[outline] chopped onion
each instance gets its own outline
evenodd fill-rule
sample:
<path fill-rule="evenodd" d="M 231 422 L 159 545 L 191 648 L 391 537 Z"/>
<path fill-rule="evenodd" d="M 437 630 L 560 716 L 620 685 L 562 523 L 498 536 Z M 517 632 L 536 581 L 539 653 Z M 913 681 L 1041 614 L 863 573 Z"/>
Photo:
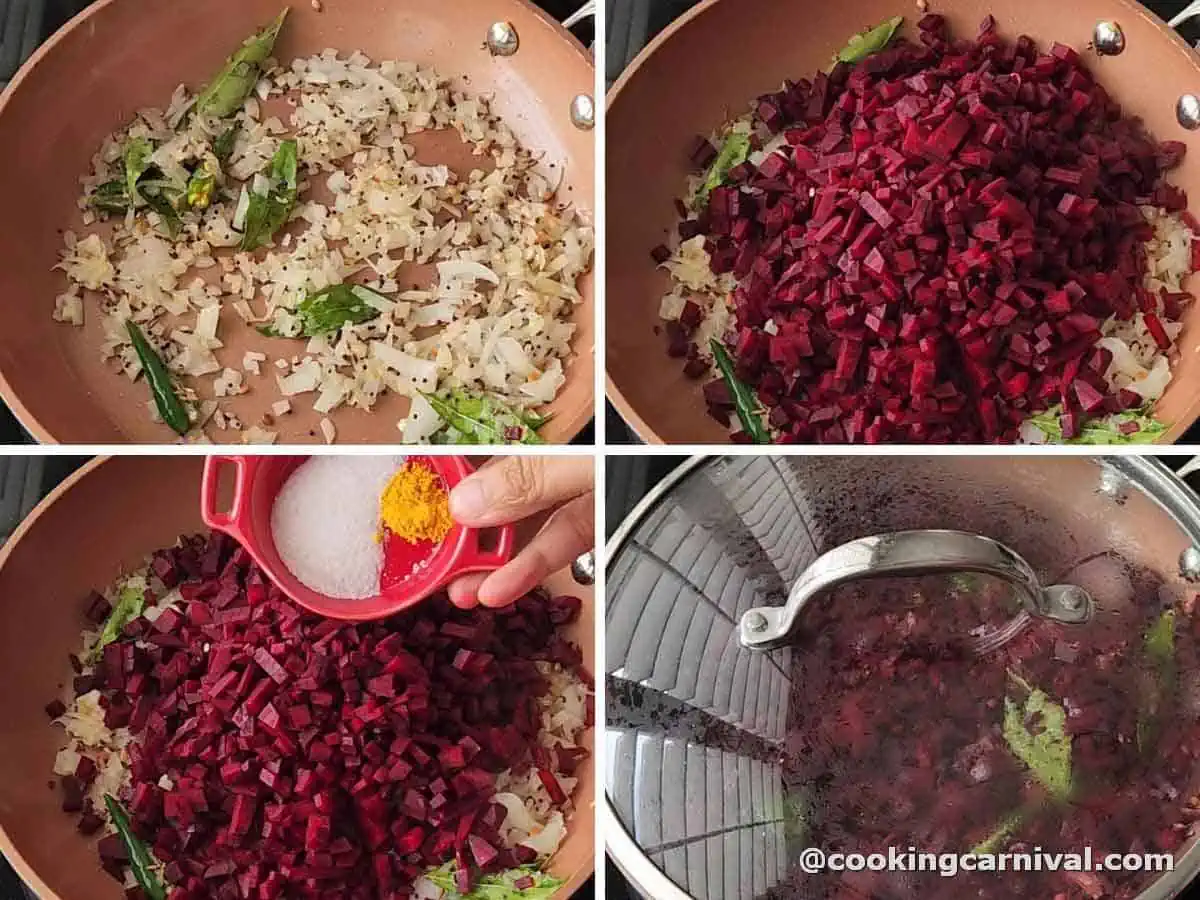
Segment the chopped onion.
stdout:
<path fill-rule="evenodd" d="M 458 259 L 439 262 L 437 266 L 439 277 L 443 283 L 454 280 L 483 280 L 497 285 L 500 280 L 499 276 L 491 269 L 480 263 L 469 260 Z"/>
<path fill-rule="evenodd" d="M 232 228 L 239 232 L 243 231 L 250 200 L 249 193 L 243 185 L 239 195 L 232 222 Z"/>

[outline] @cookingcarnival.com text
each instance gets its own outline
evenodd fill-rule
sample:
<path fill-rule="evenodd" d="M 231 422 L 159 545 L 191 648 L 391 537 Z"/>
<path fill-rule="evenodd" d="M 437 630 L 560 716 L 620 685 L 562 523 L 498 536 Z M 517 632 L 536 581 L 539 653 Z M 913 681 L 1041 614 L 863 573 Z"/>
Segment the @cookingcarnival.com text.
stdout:
<path fill-rule="evenodd" d="M 920 851 L 912 847 L 902 848 L 890 847 L 886 851 L 864 852 L 825 851 L 819 848 L 807 848 L 799 854 L 798 865 L 807 874 L 826 872 L 921 872 L 936 873 L 943 877 L 954 877 L 962 873 L 1015 872 L 1169 872 L 1174 869 L 1175 859 L 1171 853 L 1126 852 L 1097 852 L 1091 847 L 1084 847 L 1078 852 L 1051 852 L 1037 846 L 1028 851 L 995 853 L 956 853 Z"/>

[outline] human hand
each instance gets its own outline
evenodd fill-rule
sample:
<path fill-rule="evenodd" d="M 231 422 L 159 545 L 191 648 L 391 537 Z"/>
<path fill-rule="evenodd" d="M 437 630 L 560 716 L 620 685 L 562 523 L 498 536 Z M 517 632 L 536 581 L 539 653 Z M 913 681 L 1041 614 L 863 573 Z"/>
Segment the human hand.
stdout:
<path fill-rule="evenodd" d="M 466 609 L 479 604 L 490 607 L 507 606 L 540 584 L 547 576 L 569 565 L 579 555 L 594 548 L 594 463 L 590 457 L 510 456 L 494 458 L 451 490 L 449 501 L 454 520 L 470 527 L 484 528 L 519 522 L 543 510 L 553 509 L 552 514 L 532 540 L 507 564 L 496 571 L 463 575 L 448 586 L 448 593 L 453 604 Z"/>

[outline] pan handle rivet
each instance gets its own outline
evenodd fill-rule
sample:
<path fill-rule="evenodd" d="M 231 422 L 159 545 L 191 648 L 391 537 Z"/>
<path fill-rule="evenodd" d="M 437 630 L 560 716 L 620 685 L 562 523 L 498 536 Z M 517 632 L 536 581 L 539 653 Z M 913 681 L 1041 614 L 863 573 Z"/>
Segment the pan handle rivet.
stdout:
<path fill-rule="evenodd" d="M 492 23 L 488 30 L 486 42 L 487 49 L 491 55 L 506 57 L 514 55 L 519 48 L 520 42 L 519 36 L 512 23 L 505 21 Z"/>
<path fill-rule="evenodd" d="M 758 612 L 753 612 L 746 616 L 746 625 L 749 630 L 754 633 L 759 633 L 765 631 L 768 625 L 768 622 L 765 616 Z"/>
<path fill-rule="evenodd" d="M 1182 577 L 1189 582 L 1194 583 L 1200 581 L 1200 550 L 1195 547 L 1188 547 L 1180 554 L 1179 563 L 1179 570 Z"/>
<path fill-rule="evenodd" d="M 1113 56 L 1117 55 L 1124 51 L 1126 45 L 1124 33 L 1118 23 L 1107 21 L 1099 21 L 1094 28 L 1092 44 L 1098 55 Z"/>
<path fill-rule="evenodd" d="M 576 582 L 582 585 L 590 585 L 594 583 L 595 569 L 595 562 L 594 553 L 589 551 L 574 560 L 571 567 L 572 575 Z"/>
<path fill-rule="evenodd" d="M 591 130 L 595 124 L 595 106 L 592 97 L 586 94 L 579 94 L 572 99 L 570 109 L 570 116 L 572 124 L 576 127 L 583 130 Z"/>
<path fill-rule="evenodd" d="M 1200 127 L 1200 98 L 1192 94 L 1184 94 L 1178 100 L 1176 106 L 1176 114 L 1177 120 L 1182 127 L 1189 130 L 1194 130 Z"/>

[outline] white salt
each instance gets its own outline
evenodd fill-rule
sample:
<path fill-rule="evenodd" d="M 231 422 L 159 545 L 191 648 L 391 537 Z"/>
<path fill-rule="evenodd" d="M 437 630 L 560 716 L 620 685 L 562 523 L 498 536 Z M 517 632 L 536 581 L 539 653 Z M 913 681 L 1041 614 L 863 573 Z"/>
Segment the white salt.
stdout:
<path fill-rule="evenodd" d="M 379 526 L 379 501 L 385 487 L 404 461 L 404 456 L 320 456 L 311 458 L 295 470 L 282 487 L 273 505 L 271 523 L 276 547 L 284 564 L 305 586 L 331 597 L 356 600 L 378 594 L 383 558 L 382 546 L 376 539 Z"/>

